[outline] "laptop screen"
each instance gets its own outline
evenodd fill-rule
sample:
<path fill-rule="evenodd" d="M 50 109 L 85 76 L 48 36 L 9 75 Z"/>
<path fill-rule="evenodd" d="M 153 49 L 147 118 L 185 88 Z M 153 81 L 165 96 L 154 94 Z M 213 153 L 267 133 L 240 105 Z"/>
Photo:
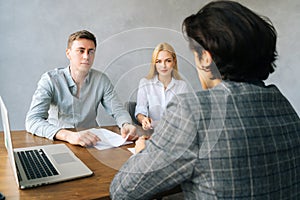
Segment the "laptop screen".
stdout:
<path fill-rule="evenodd" d="M 13 151 L 12 141 L 11 136 L 9 122 L 8 114 L 7 109 L 3 101 L 1 95 L 0 98 L 0 104 L 2 121 L 4 133 L 4 138 L 5 144 L 8 154 L 11 166 L 12 166 L 13 170 L 13 172 L 17 181 L 17 185 L 19 183 L 17 179 L 17 173 L 14 156 Z"/>

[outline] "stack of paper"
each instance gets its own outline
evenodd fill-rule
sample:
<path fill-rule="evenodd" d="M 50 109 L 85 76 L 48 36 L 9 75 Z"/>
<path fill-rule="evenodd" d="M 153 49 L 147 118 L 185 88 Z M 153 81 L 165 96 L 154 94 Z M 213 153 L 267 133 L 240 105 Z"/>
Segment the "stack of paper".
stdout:
<path fill-rule="evenodd" d="M 96 146 L 94 147 L 96 148 L 100 150 L 102 150 L 117 147 L 128 144 L 132 143 L 132 141 L 127 141 L 127 140 L 129 136 L 128 134 L 126 138 L 124 138 L 120 135 L 116 133 L 103 128 L 97 129 L 96 130 L 95 128 L 87 130 L 94 134 L 98 136 L 101 140 L 102 141 L 97 142 Z"/>

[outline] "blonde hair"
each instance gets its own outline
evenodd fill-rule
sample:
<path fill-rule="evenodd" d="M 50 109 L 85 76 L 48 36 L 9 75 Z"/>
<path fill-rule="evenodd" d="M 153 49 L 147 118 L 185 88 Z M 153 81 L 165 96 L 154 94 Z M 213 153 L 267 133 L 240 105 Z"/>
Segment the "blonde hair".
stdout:
<path fill-rule="evenodd" d="M 147 79 L 151 79 L 154 78 L 155 75 L 159 73 L 157 72 L 156 67 L 156 60 L 160 51 L 168 51 L 172 56 L 174 60 L 175 64 L 173 67 L 172 76 L 174 78 L 178 80 L 181 80 L 181 78 L 178 72 L 177 58 L 176 55 L 174 48 L 169 44 L 167 43 L 159 43 L 155 48 L 152 54 L 152 58 L 150 66 L 150 69 L 148 74 L 146 77 Z"/>

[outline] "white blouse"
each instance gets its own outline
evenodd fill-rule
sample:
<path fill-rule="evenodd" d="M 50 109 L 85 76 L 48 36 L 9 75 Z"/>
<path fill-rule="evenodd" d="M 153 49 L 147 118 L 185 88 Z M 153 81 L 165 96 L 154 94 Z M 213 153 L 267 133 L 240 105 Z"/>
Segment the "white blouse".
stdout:
<path fill-rule="evenodd" d="M 142 114 L 149 117 L 153 119 L 153 127 L 161 117 L 166 106 L 173 96 L 178 95 L 176 94 L 184 93 L 188 92 L 188 88 L 186 82 L 182 80 L 178 80 L 173 78 L 165 90 L 163 84 L 158 79 L 157 75 L 152 79 L 148 80 L 150 79 L 142 78 L 140 81 L 137 96 L 137 103 L 135 113 L 135 118 L 138 114 Z"/>

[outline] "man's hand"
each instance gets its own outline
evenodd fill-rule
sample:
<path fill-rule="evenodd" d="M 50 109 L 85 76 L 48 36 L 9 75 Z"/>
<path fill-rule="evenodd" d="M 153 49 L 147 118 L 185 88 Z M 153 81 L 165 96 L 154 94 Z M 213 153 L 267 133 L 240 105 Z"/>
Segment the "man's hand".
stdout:
<path fill-rule="evenodd" d="M 129 135 L 128 140 L 135 140 L 139 137 L 138 136 L 136 133 L 136 127 L 131 124 L 126 123 L 124 124 L 123 125 L 121 129 L 121 135 L 124 139 L 127 135 Z"/>
<path fill-rule="evenodd" d="M 146 140 L 150 137 L 144 136 L 142 136 L 137 139 L 139 140 L 136 140 L 135 145 L 135 154 L 139 153 L 141 150 L 145 149 L 146 145 L 145 147 L 145 140 Z"/>
<path fill-rule="evenodd" d="M 71 144 L 76 145 L 80 145 L 84 147 L 93 146 L 95 146 L 98 141 L 100 141 L 100 138 L 94 134 L 86 130 L 78 132 L 74 132 L 67 130 L 62 129 L 56 134 L 55 138 L 61 140 L 69 142 Z"/>

